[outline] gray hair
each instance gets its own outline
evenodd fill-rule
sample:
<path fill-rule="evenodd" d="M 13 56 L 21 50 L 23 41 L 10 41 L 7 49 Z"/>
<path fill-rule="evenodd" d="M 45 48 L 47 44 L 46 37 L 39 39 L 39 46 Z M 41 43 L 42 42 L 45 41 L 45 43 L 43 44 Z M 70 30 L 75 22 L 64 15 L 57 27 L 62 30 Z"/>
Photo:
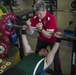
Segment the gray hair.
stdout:
<path fill-rule="evenodd" d="M 39 0 L 35 3 L 34 8 L 35 11 L 41 11 L 39 10 L 44 11 L 46 10 L 46 4 L 43 0 Z"/>

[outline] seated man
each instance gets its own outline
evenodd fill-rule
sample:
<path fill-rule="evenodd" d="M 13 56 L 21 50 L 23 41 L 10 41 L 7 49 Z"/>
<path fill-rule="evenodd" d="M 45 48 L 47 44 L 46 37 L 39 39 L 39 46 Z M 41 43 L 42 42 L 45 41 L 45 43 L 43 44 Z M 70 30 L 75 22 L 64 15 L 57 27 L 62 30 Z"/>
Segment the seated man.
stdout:
<path fill-rule="evenodd" d="M 10 68 L 0 75 L 36 75 L 44 70 L 50 66 L 53 61 L 55 54 L 57 51 L 59 47 L 61 40 L 61 36 L 58 36 L 62 33 L 58 32 L 57 32 L 54 34 L 57 39 L 51 51 L 48 53 L 49 52 L 45 49 L 44 48 L 39 51 L 38 54 L 35 54 L 32 49 L 28 42 L 26 35 L 26 32 L 27 26 L 23 26 L 22 31 L 22 39 L 24 50 L 26 54 L 24 58 L 14 66 Z"/>

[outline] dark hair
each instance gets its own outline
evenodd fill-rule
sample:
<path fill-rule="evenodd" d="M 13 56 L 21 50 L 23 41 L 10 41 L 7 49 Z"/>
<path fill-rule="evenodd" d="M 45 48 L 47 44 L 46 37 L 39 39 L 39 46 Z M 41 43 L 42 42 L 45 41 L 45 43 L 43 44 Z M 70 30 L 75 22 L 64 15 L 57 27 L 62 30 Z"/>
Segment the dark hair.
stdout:
<path fill-rule="evenodd" d="M 40 11 L 45 11 L 46 9 L 46 4 L 43 0 L 39 0 L 35 3 L 34 8 L 34 10 L 37 11 L 42 10 Z"/>
<path fill-rule="evenodd" d="M 43 49 L 47 49 L 46 50 L 48 53 L 48 49 L 46 48 L 41 48 L 36 50 L 36 54 L 39 54 L 37 53 Z"/>

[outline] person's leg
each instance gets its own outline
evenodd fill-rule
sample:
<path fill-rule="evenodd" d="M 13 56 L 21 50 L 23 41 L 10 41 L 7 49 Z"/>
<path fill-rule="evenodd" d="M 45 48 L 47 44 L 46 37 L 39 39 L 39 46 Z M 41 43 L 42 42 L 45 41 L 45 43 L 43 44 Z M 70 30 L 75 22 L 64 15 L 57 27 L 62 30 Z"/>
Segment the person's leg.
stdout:
<path fill-rule="evenodd" d="M 9 68 L 11 69 L 8 69 L 1 74 L 2 75 L 24 75 L 22 73 L 17 70 L 13 68 Z"/>
<path fill-rule="evenodd" d="M 35 51 L 36 55 L 38 53 L 40 49 L 45 48 L 49 45 L 47 44 L 39 39 L 38 38 L 36 47 Z"/>

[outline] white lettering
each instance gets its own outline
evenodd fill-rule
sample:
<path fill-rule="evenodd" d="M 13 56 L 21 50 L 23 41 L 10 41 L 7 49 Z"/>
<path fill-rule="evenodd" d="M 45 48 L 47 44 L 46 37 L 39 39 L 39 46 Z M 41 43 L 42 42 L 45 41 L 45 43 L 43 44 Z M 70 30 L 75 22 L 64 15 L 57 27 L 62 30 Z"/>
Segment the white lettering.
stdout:
<path fill-rule="evenodd" d="M 73 59 L 72 64 L 75 65 L 75 53 L 73 53 Z"/>

